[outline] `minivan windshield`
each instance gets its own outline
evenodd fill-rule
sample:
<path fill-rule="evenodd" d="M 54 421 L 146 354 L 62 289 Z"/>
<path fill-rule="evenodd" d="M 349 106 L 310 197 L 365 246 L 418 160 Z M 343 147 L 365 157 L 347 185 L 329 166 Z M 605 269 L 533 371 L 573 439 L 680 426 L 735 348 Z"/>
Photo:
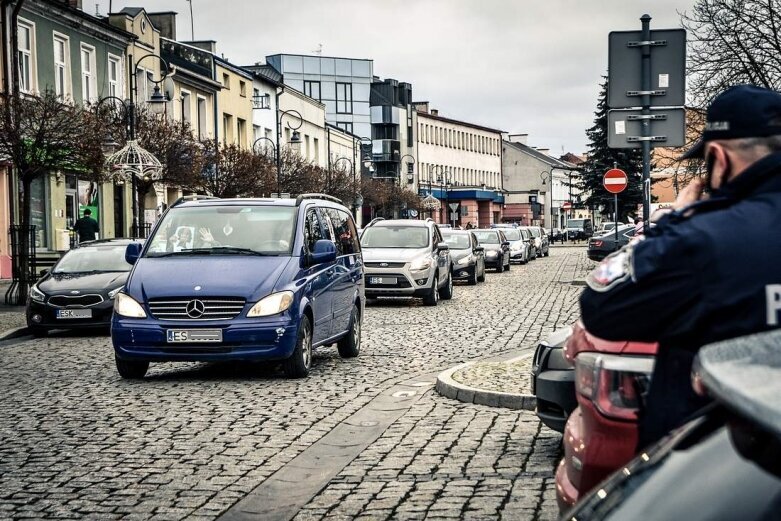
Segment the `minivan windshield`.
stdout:
<path fill-rule="evenodd" d="M 125 261 L 126 243 L 121 245 L 84 247 L 73 249 L 66 253 L 53 270 L 53 274 L 66 274 L 92 272 L 129 272 L 132 266 Z"/>
<path fill-rule="evenodd" d="M 447 231 L 443 231 L 442 233 L 444 241 L 448 245 L 450 249 L 468 249 L 471 247 L 471 243 L 470 236 L 464 233 L 448 233 Z"/>
<path fill-rule="evenodd" d="M 506 237 L 508 241 L 517 241 L 521 240 L 521 234 L 520 230 L 516 229 L 505 229 L 504 232 Z"/>
<path fill-rule="evenodd" d="M 412 248 L 417 249 L 429 247 L 429 232 L 427 227 L 419 226 L 393 225 L 385 225 L 383 226 L 373 226 L 365 229 L 361 238 L 361 246 L 365 248 Z"/>
<path fill-rule="evenodd" d="M 541 235 L 540 229 L 535 227 L 533 227 L 529 229 L 530 232 L 533 237 L 540 237 Z"/>
<path fill-rule="evenodd" d="M 493 231 L 473 231 L 476 237 L 481 244 L 499 244 L 499 236 L 497 232 Z"/>
<path fill-rule="evenodd" d="M 584 226 L 585 219 L 571 219 L 567 221 L 567 228 L 570 229 L 582 229 Z"/>
<path fill-rule="evenodd" d="M 149 240 L 150 244 L 146 257 L 158 257 L 172 255 L 205 254 L 221 254 L 290 255 L 293 246 L 297 211 L 297 207 L 261 205 L 247 206 L 228 205 L 224 206 L 206 206 L 173 208 L 168 211 L 153 235 Z"/>

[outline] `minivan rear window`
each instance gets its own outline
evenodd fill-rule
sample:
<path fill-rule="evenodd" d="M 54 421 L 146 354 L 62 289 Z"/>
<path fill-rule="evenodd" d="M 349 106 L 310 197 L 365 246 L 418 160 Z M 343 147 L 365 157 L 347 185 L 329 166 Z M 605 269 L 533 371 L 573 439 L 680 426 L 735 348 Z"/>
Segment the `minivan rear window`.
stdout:
<path fill-rule="evenodd" d="M 253 253 L 275 255 L 289 255 L 292 250 L 295 234 L 297 208 L 278 206 L 234 206 L 228 207 L 208 206 L 172 208 L 166 214 L 154 234 L 149 240 L 150 246 L 147 252 L 148 257 L 162 256 L 173 253 L 186 253 L 190 252 L 232 254 L 237 253 Z"/>

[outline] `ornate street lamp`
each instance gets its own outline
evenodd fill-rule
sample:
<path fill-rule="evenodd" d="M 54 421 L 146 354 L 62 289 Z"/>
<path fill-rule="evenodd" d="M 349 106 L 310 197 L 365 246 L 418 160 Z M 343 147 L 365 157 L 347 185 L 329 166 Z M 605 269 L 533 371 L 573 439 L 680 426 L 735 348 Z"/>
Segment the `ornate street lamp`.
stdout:
<path fill-rule="evenodd" d="M 303 118 L 299 112 L 295 110 L 287 110 L 279 113 L 279 107 L 277 103 L 277 110 L 278 114 L 277 121 L 276 151 L 277 173 L 277 197 L 282 198 L 281 185 L 282 170 L 281 161 L 280 136 L 282 132 L 282 122 L 285 115 L 293 115 L 298 119 L 298 123 L 295 127 L 288 122 L 288 126 L 292 131 L 291 139 L 288 144 L 293 145 L 296 149 L 301 143 L 300 133 L 297 131 L 303 124 Z"/>

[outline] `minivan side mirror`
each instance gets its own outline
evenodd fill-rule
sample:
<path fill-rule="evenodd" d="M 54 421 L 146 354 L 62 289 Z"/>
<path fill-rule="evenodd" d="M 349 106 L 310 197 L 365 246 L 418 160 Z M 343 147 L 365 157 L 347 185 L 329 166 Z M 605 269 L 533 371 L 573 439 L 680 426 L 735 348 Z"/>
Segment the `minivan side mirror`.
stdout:
<path fill-rule="evenodd" d="M 437 244 L 437 250 L 441 252 L 445 251 L 449 251 L 449 245 L 445 242 L 441 242 Z"/>
<path fill-rule="evenodd" d="M 128 244 L 125 253 L 125 259 L 127 263 L 132 265 L 136 263 L 136 262 L 140 256 L 142 248 L 142 244 L 137 242 L 133 242 Z"/>
<path fill-rule="evenodd" d="M 314 265 L 333 262 L 337 259 L 337 252 L 334 243 L 329 240 L 322 239 L 317 241 L 314 246 L 314 251 L 309 256 L 310 265 Z"/>
<path fill-rule="evenodd" d="M 482 246 L 476 246 L 474 250 L 477 253 L 481 253 L 485 251 L 484 247 Z"/>
<path fill-rule="evenodd" d="M 510 242 L 508 241 L 504 241 L 500 244 L 503 246 L 510 246 Z"/>

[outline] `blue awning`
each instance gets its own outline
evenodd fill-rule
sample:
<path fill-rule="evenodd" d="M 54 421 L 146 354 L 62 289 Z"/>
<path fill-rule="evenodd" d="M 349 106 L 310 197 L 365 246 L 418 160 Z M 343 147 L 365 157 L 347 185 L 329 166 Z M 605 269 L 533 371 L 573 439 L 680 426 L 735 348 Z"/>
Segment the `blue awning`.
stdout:
<path fill-rule="evenodd" d="M 504 203 L 504 198 L 503 194 L 488 190 L 483 190 L 471 188 L 463 189 L 451 189 L 448 191 L 434 186 L 430 191 L 427 186 L 419 187 L 419 196 L 424 197 L 430 194 L 443 201 L 447 200 L 451 200 L 455 201 L 462 200 L 491 201 L 498 203 Z"/>

